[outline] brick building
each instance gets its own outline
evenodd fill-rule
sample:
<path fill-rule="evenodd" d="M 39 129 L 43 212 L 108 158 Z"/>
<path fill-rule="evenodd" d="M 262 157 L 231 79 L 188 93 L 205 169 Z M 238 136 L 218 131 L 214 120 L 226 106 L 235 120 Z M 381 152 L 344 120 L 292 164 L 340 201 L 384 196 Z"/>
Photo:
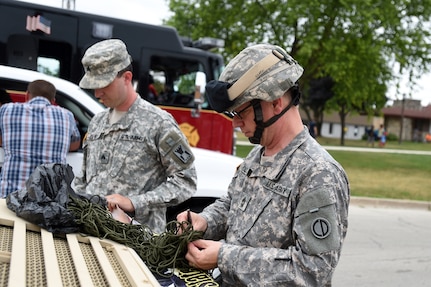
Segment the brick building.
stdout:
<path fill-rule="evenodd" d="M 384 116 L 384 124 L 388 132 L 395 135 L 400 136 L 402 140 L 413 141 L 424 141 L 426 134 L 431 133 L 431 104 L 425 107 L 421 106 L 421 102 L 418 100 L 407 99 L 403 100 L 396 100 L 392 106 L 381 109 Z"/>

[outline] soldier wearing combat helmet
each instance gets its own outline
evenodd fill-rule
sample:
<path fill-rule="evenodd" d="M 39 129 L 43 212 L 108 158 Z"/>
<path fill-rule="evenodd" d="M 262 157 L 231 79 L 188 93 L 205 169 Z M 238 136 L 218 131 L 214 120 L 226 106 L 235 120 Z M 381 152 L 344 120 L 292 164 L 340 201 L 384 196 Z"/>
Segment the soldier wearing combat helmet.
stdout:
<path fill-rule="evenodd" d="M 209 82 L 206 88 L 208 97 L 213 108 L 232 117 L 234 127 L 239 129 L 256 145 L 240 165 L 229 186 L 227 196 L 221 198 L 198 214 L 191 212 L 191 220 L 195 229 L 205 231 L 204 239 L 189 243 L 186 258 L 191 265 L 205 270 L 215 268 L 220 269 L 222 286 L 330 286 L 332 276 L 339 259 L 347 229 L 350 192 L 347 176 L 343 169 L 310 135 L 307 129 L 302 123 L 298 107 L 300 95 L 298 81 L 304 69 L 280 47 L 267 44 L 261 44 L 246 48 L 230 61 L 218 81 Z M 178 220 L 185 220 L 187 213 L 177 215 Z"/>

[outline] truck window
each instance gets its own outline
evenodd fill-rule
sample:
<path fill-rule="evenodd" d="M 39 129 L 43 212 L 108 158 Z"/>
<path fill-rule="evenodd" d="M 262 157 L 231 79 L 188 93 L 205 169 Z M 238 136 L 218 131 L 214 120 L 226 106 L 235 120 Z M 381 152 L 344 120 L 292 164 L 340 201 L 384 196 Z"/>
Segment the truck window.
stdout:
<path fill-rule="evenodd" d="M 37 62 L 37 71 L 46 74 L 51 75 L 56 77 L 60 77 L 60 72 L 59 74 L 60 68 L 60 61 L 56 59 L 52 58 L 40 57 L 38 57 Z"/>
<path fill-rule="evenodd" d="M 151 62 L 148 83 L 149 85 L 147 99 L 148 100 L 156 104 L 172 106 L 192 108 L 195 107 L 195 103 L 194 99 L 196 86 L 195 85 L 198 72 L 203 72 L 203 65 L 195 60 L 187 60 L 170 57 L 160 57 L 156 56 L 151 58 Z M 203 103 L 202 107 L 204 108 L 208 106 L 208 104 Z"/>

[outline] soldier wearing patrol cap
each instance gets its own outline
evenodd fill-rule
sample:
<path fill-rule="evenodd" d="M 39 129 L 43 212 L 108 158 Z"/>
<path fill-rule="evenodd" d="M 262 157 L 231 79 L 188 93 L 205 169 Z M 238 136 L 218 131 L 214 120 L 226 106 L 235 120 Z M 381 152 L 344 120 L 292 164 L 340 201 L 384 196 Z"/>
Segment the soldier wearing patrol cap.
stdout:
<path fill-rule="evenodd" d="M 94 95 L 106 105 L 108 109 L 94 116 L 89 125 L 87 134 L 83 142 L 84 157 L 82 174 L 75 179 L 75 187 L 78 192 L 105 196 L 109 208 L 118 219 L 124 221 L 124 210 L 132 218 L 148 226 L 156 233 L 164 231 L 166 223 L 166 207 L 176 205 L 190 198 L 196 190 L 197 179 L 194 164 L 194 157 L 186 139 L 172 116 L 168 113 L 142 99 L 134 90 L 131 58 L 124 43 L 116 38 L 99 42 L 88 48 L 82 59 L 85 74 L 80 82 L 82 88 L 94 90 Z"/>
<path fill-rule="evenodd" d="M 228 189 L 227 196 L 221 198 L 198 214 L 189 213 L 195 229 L 205 231 L 204 239 L 189 243 L 186 258 L 192 266 L 206 270 L 218 267 L 221 273 L 222 286 L 330 286 L 333 273 L 339 259 L 343 242 L 347 231 L 348 208 L 350 196 L 348 179 L 344 170 L 310 135 L 307 129 L 302 123 L 298 108 L 300 93 L 297 83 L 304 69 L 280 47 L 267 44 L 260 44 L 246 48 L 228 63 L 219 80 L 208 83 L 207 94 L 212 105 L 217 111 L 226 113 L 233 118 L 233 126 L 240 129 L 256 145 L 238 168 Z M 186 219 L 187 213 L 180 213 L 176 218 L 181 221 Z"/>

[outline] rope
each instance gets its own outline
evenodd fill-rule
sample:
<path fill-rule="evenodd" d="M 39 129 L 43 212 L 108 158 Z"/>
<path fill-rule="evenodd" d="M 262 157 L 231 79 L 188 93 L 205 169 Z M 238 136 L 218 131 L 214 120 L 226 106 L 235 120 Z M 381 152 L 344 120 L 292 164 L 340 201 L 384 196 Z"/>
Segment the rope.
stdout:
<path fill-rule="evenodd" d="M 167 271 L 171 272 L 176 268 L 180 270 L 191 269 L 185 257 L 188 242 L 203 238 L 203 232 L 193 230 L 193 226 L 187 221 L 182 222 L 172 221 L 167 224 L 163 233 L 155 235 L 147 225 L 133 225 L 123 223 L 114 219 L 109 211 L 105 207 L 100 204 L 92 202 L 94 200 L 82 198 L 70 197 L 71 200 L 68 204 L 68 210 L 74 214 L 75 220 L 79 227 L 80 232 L 103 239 L 109 239 L 125 245 L 135 250 L 151 271 L 163 277 L 170 277 Z"/>

